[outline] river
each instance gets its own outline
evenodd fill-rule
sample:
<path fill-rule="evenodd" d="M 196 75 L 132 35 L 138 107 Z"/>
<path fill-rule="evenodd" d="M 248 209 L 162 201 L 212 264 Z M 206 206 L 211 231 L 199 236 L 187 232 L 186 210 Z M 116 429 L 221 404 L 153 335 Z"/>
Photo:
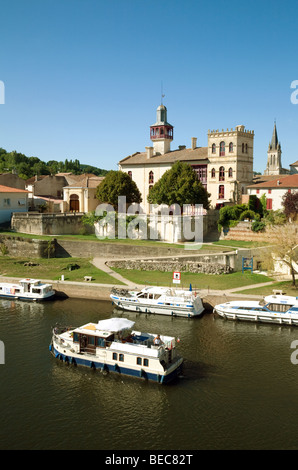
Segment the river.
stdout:
<path fill-rule="evenodd" d="M 224 321 L 210 312 L 197 319 L 172 318 L 163 316 L 117 312 L 116 314 L 136 321 L 135 329 L 180 337 L 179 350 L 185 361 L 183 377 L 171 384 L 164 386 L 114 374 L 104 375 L 98 371 L 69 366 L 56 360 L 49 352 L 52 328 L 56 323 L 76 326 L 115 316 L 111 302 L 69 299 L 39 304 L 0 300 L 0 340 L 5 344 L 5 364 L 0 364 L 1 392 L 1 413 L 0 448 L 9 450 L 22 449 L 142 450 L 261 449 L 298 449 L 297 429 L 298 417 L 297 395 L 298 389 L 298 366 L 291 363 L 291 343 L 298 338 L 298 329 L 293 327 Z"/>

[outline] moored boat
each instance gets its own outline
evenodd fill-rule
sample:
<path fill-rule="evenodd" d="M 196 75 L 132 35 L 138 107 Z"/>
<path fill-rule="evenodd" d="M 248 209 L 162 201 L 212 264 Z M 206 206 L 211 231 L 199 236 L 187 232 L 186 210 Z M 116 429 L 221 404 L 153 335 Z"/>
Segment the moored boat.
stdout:
<path fill-rule="evenodd" d="M 171 381 L 181 373 L 183 360 L 177 352 L 175 338 L 170 336 L 156 335 L 132 330 L 134 322 L 124 318 L 112 318 L 94 323 L 88 323 L 78 328 L 54 328 L 50 350 L 56 358 L 70 364 L 80 365 L 106 372 L 115 372 L 125 375 L 143 378 L 165 384 Z"/>
<path fill-rule="evenodd" d="M 44 283 L 39 280 L 27 278 L 19 281 L 19 283 L 12 283 L 0 282 L 0 297 L 4 298 L 13 299 L 35 301 L 43 301 L 53 299 L 56 294 L 51 284 Z"/>
<path fill-rule="evenodd" d="M 116 306 L 124 310 L 150 314 L 158 314 L 174 316 L 189 317 L 199 316 L 203 313 L 204 309 L 201 297 L 191 290 L 176 289 L 164 287 L 156 287 L 152 286 L 136 291 L 113 289 L 110 297 Z"/>
<path fill-rule="evenodd" d="M 232 301 L 220 304 L 215 306 L 213 311 L 222 317 L 227 319 L 238 320 L 248 320 L 257 322 L 274 323 L 289 325 L 294 325 L 298 326 L 298 297 L 283 295 L 279 294 L 266 296 L 262 301 L 250 300 L 251 301 L 242 300 Z"/>

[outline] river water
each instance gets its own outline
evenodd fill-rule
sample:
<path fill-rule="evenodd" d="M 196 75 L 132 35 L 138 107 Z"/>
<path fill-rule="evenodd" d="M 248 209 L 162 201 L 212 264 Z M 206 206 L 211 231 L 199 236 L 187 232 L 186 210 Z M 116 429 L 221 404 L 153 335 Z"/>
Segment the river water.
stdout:
<path fill-rule="evenodd" d="M 185 361 L 183 377 L 174 383 L 164 386 L 114 374 L 104 375 L 98 371 L 66 365 L 55 359 L 49 352 L 52 328 L 56 323 L 76 326 L 115 316 L 110 302 L 68 299 L 40 304 L 0 300 L 0 338 L 5 344 L 5 364 L 0 364 L 0 449 L 64 449 L 131 450 L 272 449 L 298 449 L 298 443 L 298 366 L 291 363 L 291 343 L 298 338 L 298 329 L 294 327 L 228 322 L 209 313 L 198 319 L 171 318 L 163 316 L 119 312 L 115 315 L 135 320 L 135 329 L 180 337 L 179 350 Z"/>

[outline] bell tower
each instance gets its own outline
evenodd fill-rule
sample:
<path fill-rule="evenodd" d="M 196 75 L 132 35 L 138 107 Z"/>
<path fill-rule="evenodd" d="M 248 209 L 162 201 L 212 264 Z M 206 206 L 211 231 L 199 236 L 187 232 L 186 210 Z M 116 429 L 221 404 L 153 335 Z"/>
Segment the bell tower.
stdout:
<path fill-rule="evenodd" d="M 167 122 L 167 109 L 162 103 L 157 109 L 157 120 L 155 124 L 150 126 L 150 138 L 153 143 L 154 155 L 163 154 L 170 152 L 170 145 L 173 138 L 173 126 Z"/>

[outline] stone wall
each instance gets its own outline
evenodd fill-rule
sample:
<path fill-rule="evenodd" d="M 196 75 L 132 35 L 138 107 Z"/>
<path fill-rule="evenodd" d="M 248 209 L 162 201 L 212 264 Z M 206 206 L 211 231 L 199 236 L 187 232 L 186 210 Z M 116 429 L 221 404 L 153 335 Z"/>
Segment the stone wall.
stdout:
<path fill-rule="evenodd" d="M 16 232 L 37 235 L 55 235 L 80 234 L 84 228 L 81 222 L 83 214 L 81 213 L 43 213 L 45 214 L 37 213 L 27 212 L 25 213 L 13 213 L 11 224 L 12 229 Z"/>
<path fill-rule="evenodd" d="M 259 232 L 255 232 L 251 230 L 252 222 L 246 222 L 242 221 L 237 224 L 237 226 L 222 230 L 220 237 L 220 240 L 230 240 L 253 241 L 266 242 L 270 241 L 270 235 L 265 231 Z"/>
<path fill-rule="evenodd" d="M 95 233 L 95 227 L 83 226 L 82 219 L 83 213 L 49 213 L 27 212 L 25 213 L 13 213 L 12 218 L 11 227 L 15 232 L 37 235 L 56 235 L 79 234 L 83 232 Z M 177 216 L 170 216 L 170 223 L 164 224 L 160 221 L 157 222 L 157 229 L 159 233 L 159 240 L 172 243 L 178 241 L 189 240 L 183 236 L 185 234 L 178 235 L 181 231 L 176 226 Z M 197 219 L 196 224 L 203 223 L 202 230 L 204 238 L 217 227 L 219 212 L 211 209 L 207 214 Z M 191 218 L 191 230 L 194 230 L 195 222 L 194 218 Z M 150 233 L 148 229 L 148 238 L 150 238 Z"/>
<path fill-rule="evenodd" d="M 1 235 L 0 233 L 0 241 L 5 247 L 7 251 L 7 255 L 13 257 L 20 257 L 24 256 L 26 259 L 35 258 L 45 258 L 48 256 L 46 250 L 48 242 L 44 240 L 25 238 L 17 236 Z"/>
<path fill-rule="evenodd" d="M 232 272 L 233 270 L 230 266 L 212 262 L 211 263 L 200 261 L 185 261 L 180 259 L 176 261 L 168 260 L 138 260 L 116 261 L 111 261 L 106 264 L 112 268 L 133 269 L 141 271 L 151 271 L 172 272 L 176 271 L 183 272 L 197 273 L 216 274 L 224 274 Z"/>

